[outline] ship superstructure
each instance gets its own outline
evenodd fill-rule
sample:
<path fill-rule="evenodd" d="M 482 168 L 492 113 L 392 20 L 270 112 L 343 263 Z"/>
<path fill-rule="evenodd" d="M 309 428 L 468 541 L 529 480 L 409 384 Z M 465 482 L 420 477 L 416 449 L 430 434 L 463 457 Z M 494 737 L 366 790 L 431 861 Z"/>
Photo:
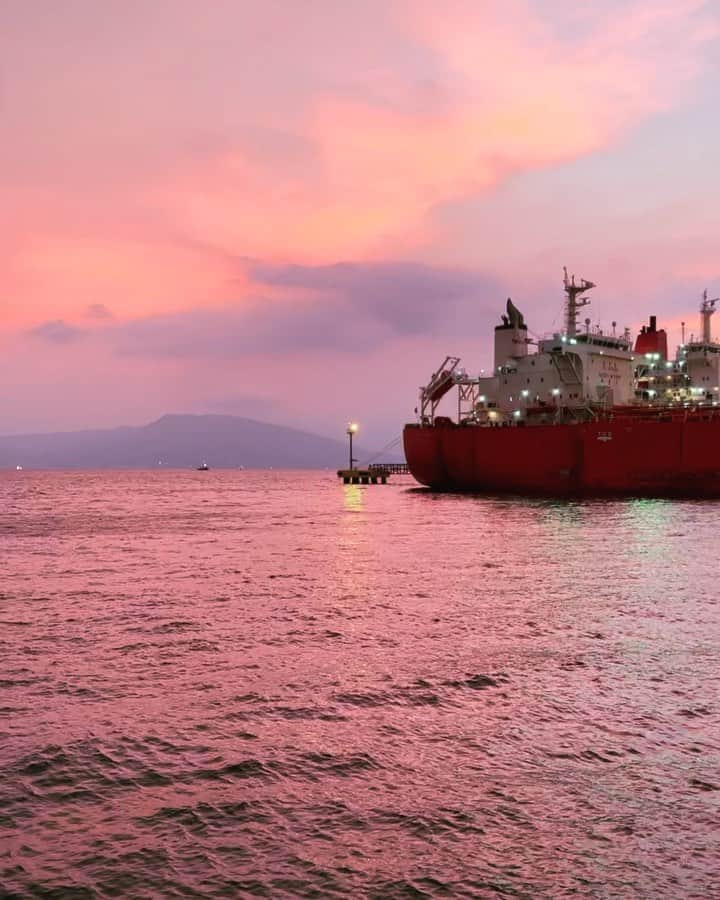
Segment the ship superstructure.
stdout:
<path fill-rule="evenodd" d="M 710 481 L 716 478 L 720 495 L 720 344 L 711 337 L 711 319 L 719 300 L 702 296 L 700 338 L 681 343 L 673 359 L 668 358 L 667 335 L 653 315 L 634 341 L 626 328 L 620 334 L 614 321 L 609 333 L 585 318 L 583 327 L 578 325 L 579 310 L 589 304 L 594 282 L 569 276 L 565 269 L 563 283 L 565 295 L 563 330 L 544 337 L 532 337 L 522 312 L 509 297 L 495 335 L 492 373 L 469 374 L 457 357 L 447 357 L 420 392 L 417 424 L 405 427 L 405 451 L 411 470 L 422 483 L 459 488 L 525 489 L 490 447 L 498 442 L 497 429 L 505 429 L 498 453 L 511 458 L 518 452 L 527 472 L 533 473 L 533 453 L 537 469 L 545 449 L 554 447 L 545 467 L 551 472 L 565 459 L 554 479 L 543 469 L 525 488 L 547 489 L 628 491 L 635 482 L 640 492 L 671 492 L 689 487 L 679 474 L 690 465 L 692 492 L 696 491 L 698 472 L 707 472 Z M 654 443 L 654 459 L 663 459 L 664 470 L 645 479 L 642 462 L 647 446 L 634 455 L 631 433 L 657 442 L 659 435 L 653 430 L 642 436 L 643 422 L 672 423 L 681 430 L 670 441 L 676 455 L 665 458 Z M 595 428 L 597 442 L 621 448 L 625 461 L 615 460 L 615 476 L 592 471 L 595 447 L 586 447 L 586 438 Z M 687 455 L 696 444 L 697 429 L 690 440 L 685 423 L 713 422 L 711 448 L 691 464 Z M 438 415 L 439 403 L 453 390 L 457 390 L 453 415 Z M 602 455 L 608 461 L 612 453 L 607 449 Z M 473 463 L 461 457 L 469 452 Z"/>
<path fill-rule="evenodd" d="M 720 344 L 711 338 L 710 319 L 719 300 L 708 300 L 706 291 L 701 302 L 701 339 L 679 345 L 674 359 L 668 359 L 666 331 L 658 329 L 655 315 L 642 329 L 633 345 L 628 328 L 618 335 L 615 321 L 609 334 L 586 318 L 583 331 L 577 328 L 577 311 L 591 301 L 585 296 L 596 284 L 581 278 L 578 284 L 565 271 L 564 286 L 566 295 L 564 330 L 534 341 L 530 336 L 525 317 L 508 297 L 505 311 L 494 331 L 494 358 L 492 374 L 469 375 L 458 357 L 447 357 L 420 392 L 418 413 L 420 423 L 432 424 L 440 401 L 453 387 L 458 387 L 457 421 L 478 424 L 557 418 L 582 419 L 619 406 L 644 406 L 717 403 L 720 390 Z M 536 352 L 529 349 L 535 342 Z"/>

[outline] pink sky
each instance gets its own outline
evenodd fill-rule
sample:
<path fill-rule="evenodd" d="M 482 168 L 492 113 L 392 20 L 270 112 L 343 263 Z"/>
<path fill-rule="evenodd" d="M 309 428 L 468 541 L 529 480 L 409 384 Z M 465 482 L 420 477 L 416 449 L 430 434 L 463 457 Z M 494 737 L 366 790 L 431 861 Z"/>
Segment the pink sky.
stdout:
<path fill-rule="evenodd" d="M 598 283 L 592 315 L 635 327 L 653 312 L 674 329 L 683 318 L 695 329 L 700 290 L 720 293 L 720 191 L 717 177 L 720 10 L 713 0 L 631 0 L 586 4 L 561 0 L 446 0 L 262 0 L 104 0 L 60 0 L 56 3 L 5 0 L 0 9 L 2 143 L 0 147 L 0 377 L 5 386 L 0 433 L 138 424 L 171 412 L 227 412 L 342 435 L 348 417 L 362 421 L 368 446 L 390 440 L 413 411 L 417 387 L 447 353 L 460 354 L 470 371 L 487 365 L 491 329 L 509 293 L 537 333 L 560 322 L 562 264 Z"/>

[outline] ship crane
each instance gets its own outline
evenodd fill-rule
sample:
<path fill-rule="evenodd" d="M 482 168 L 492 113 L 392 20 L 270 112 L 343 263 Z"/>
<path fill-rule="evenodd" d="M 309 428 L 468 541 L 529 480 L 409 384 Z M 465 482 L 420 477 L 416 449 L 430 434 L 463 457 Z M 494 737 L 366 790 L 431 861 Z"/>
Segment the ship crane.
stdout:
<path fill-rule="evenodd" d="M 579 284 L 576 284 L 574 275 L 568 276 L 567 268 L 563 266 L 564 276 L 563 284 L 565 292 L 567 296 L 566 305 L 566 315 L 565 332 L 568 337 L 575 337 L 577 333 L 577 318 L 578 310 L 590 303 L 590 299 L 582 297 L 583 294 L 596 286 L 594 282 L 581 278 Z"/>
<path fill-rule="evenodd" d="M 439 402 L 453 387 L 461 374 L 458 370 L 460 358 L 447 356 L 441 365 L 431 376 L 428 384 L 420 389 L 419 413 L 421 421 L 434 422 L 435 411 Z"/>
<path fill-rule="evenodd" d="M 704 290 L 702 297 L 702 301 L 700 310 L 701 314 L 702 332 L 702 339 L 704 343 L 711 343 L 711 327 L 710 320 L 712 315 L 716 312 L 715 305 L 720 302 L 720 298 L 708 299 L 707 290 Z"/>

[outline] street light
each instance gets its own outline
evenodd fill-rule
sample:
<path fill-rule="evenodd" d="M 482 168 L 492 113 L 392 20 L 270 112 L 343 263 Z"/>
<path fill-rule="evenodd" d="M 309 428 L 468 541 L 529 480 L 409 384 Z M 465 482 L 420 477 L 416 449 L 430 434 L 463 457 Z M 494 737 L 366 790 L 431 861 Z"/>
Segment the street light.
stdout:
<path fill-rule="evenodd" d="M 353 457 L 353 435 L 357 432 L 358 428 L 358 424 L 353 422 L 349 422 L 347 428 L 347 432 L 349 439 L 349 468 L 353 469 L 354 458 Z"/>

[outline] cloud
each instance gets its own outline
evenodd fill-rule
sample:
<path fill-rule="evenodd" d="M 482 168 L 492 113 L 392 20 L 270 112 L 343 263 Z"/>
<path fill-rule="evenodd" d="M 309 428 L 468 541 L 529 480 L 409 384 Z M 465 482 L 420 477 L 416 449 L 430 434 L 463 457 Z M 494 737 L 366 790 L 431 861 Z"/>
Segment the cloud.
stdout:
<path fill-rule="evenodd" d="M 34 337 L 53 344 L 57 344 L 61 345 L 73 343 L 84 335 L 84 330 L 68 324 L 62 320 L 58 319 L 42 323 L 29 330 L 29 334 Z"/>
<path fill-rule="evenodd" d="M 700 71 L 717 30 L 697 0 L 654 4 L 631 2 L 612 10 L 612 15 L 586 15 L 566 32 L 547 23 L 533 3 L 511 0 L 502 6 L 461 1 L 442 5 L 422 1 L 396 4 L 376 25 L 381 33 L 392 22 L 397 29 L 398 67 L 373 59 L 363 30 L 356 36 L 368 59 L 363 91 L 348 81 L 348 73 L 339 68 L 336 83 L 323 83 L 311 97 L 304 97 L 292 119 L 295 137 L 303 152 L 280 163 L 277 153 L 257 153 L 257 137 L 246 132 L 221 151 L 177 167 L 158 188 L 157 199 L 184 228 L 215 234 L 218 241 L 250 255 L 318 263 L 345 257 L 381 257 L 391 245 L 394 255 L 432 243 L 433 231 L 427 216 L 436 206 L 484 192 L 515 174 L 555 166 L 608 147 L 643 120 L 674 105 Z M 555 26 L 576 4 L 556 4 Z M 411 46 L 423 61 L 416 71 L 407 59 Z"/>
<path fill-rule="evenodd" d="M 195 357 L 235 357 L 241 354 L 278 354 L 335 349 L 358 352 L 378 347 L 393 338 L 420 335 L 457 333 L 481 308 L 494 308 L 504 293 L 499 283 L 486 273 L 403 262 L 362 263 L 348 262 L 325 266 L 275 265 L 265 262 L 249 262 L 246 273 L 257 288 L 282 289 L 289 293 L 283 298 L 268 299 L 260 296 L 237 306 L 220 309 L 194 310 L 136 320 L 110 328 L 106 334 L 119 354 L 176 358 Z"/>
<path fill-rule="evenodd" d="M 40 17 L 25 4 L 16 4 L 8 24 L 8 131 L 3 166 L 13 190 L 5 204 L 8 226 L 1 268 L 5 294 L 20 297 L 14 319 L 76 317 L 99 296 L 122 318 L 221 304 L 244 295 L 231 281 L 232 260 L 240 256 L 319 267 L 341 259 L 460 258 L 438 242 L 437 209 L 479 195 L 519 174 L 547 169 L 609 147 L 644 120 L 679 103 L 708 67 L 718 22 L 711 5 L 694 0 L 613 0 L 589 6 L 566 0 L 507 0 L 502 4 L 452 0 L 439 6 L 434 0 L 369 0 L 358 4 L 217 1 L 201 17 L 191 0 L 130 5 L 111 0 L 101 6 L 81 0 L 61 16 Z M 464 263 L 487 268 L 491 230 L 464 243 Z M 557 196 L 552 213 L 562 219 L 571 199 Z"/>
<path fill-rule="evenodd" d="M 108 307 L 101 303 L 94 303 L 87 306 L 85 313 L 86 317 L 88 318 L 100 320 L 110 320 L 114 318 L 114 315 Z"/>
<path fill-rule="evenodd" d="M 209 398 L 203 398 L 202 402 L 197 405 L 198 412 L 228 415 L 239 415 L 260 420 L 273 420 L 278 421 L 287 412 L 281 397 L 273 397 L 266 395 L 245 393 L 240 391 L 232 393 L 218 393 L 217 386 L 210 394 Z"/>
<path fill-rule="evenodd" d="M 481 303 L 501 291 L 496 279 L 484 273 L 408 262 L 345 262 L 322 266 L 287 265 L 256 262 L 249 265 L 248 274 L 253 281 L 268 286 L 308 289 L 336 300 L 343 315 L 363 317 L 368 316 L 388 327 L 392 332 L 403 334 L 425 333 L 431 328 L 453 318 L 458 304 L 466 298 Z"/>

